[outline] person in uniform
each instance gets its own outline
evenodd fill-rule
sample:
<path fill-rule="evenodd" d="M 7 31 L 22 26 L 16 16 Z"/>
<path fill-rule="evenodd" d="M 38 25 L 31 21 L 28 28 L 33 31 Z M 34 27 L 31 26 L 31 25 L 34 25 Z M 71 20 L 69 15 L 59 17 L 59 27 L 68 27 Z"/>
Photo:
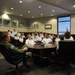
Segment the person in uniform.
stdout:
<path fill-rule="evenodd" d="M 0 44 L 4 45 L 8 50 L 13 50 L 11 51 L 15 53 L 13 54 L 20 54 L 19 58 L 20 56 L 20 59 L 22 55 L 23 62 L 23 66 L 28 66 L 27 61 L 25 57 L 25 54 L 28 49 L 26 45 L 24 45 L 20 50 L 19 48 L 15 46 L 8 42 L 10 42 L 10 35 L 6 33 L 2 33 L 2 35 L 0 37 Z"/>

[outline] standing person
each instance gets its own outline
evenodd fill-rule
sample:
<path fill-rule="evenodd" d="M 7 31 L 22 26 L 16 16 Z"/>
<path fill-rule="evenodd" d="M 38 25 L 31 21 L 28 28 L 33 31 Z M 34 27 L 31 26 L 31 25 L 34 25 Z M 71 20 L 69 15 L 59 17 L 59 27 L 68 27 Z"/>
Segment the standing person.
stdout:
<path fill-rule="evenodd" d="M 19 48 L 15 46 L 8 42 L 10 42 L 10 35 L 6 33 L 3 33 L 0 37 L 0 44 L 4 45 L 7 49 L 13 51 L 11 52 L 15 54 L 13 55 L 18 54 L 22 55 L 20 56 L 18 56 L 23 59 L 23 66 L 27 67 L 28 66 L 27 61 L 25 57 L 25 53 L 28 49 L 26 45 L 24 45 L 20 50 Z M 22 56 L 23 57 L 21 57 L 21 56 Z"/>

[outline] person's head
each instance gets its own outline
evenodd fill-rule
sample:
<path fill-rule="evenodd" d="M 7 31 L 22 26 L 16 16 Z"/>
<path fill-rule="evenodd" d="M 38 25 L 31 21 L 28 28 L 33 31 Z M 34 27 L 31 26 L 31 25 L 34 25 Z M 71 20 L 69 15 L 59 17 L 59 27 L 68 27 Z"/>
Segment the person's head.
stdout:
<path fill-rule="evenodd" d="M 7 31 L 10 32 L 10 30 Z"/>
<path fill-rule="evenodd" d="M 16 31 L 16 29 L 13 29 L 13 31 Z"/>
<path fill-rule="evenodd" d="M 65 32 L 64 38 L 65 37 L 67 39 L 69 39 L 71 35 L 70 36 L 70 32 Z"/>
<path fill-rule="evenodd" d="M 49 36 L 46 32 L 45 34 L 45 38 L 49 38 Z"/>
<path fill-rule="evenodd" d="M 3 42 L 9 42 L 10 40 L 10 35 L 6 33 L 3 33 L 0 37 L 0 41 Z"/>
<path fill-rule="evenodd" d="M 28 34 L 27 37 L 29 39 L 31 39 L 31 34 Z"/>
<path fill-rule="evenodd" d="M 58 35 L 56 35 L 56 38 L 60 38 L 60 36 Z"/>
<path fill-rule="evenodd" d="M 40 37 L 40 32 L 38 32 L 38 36 Z"/>

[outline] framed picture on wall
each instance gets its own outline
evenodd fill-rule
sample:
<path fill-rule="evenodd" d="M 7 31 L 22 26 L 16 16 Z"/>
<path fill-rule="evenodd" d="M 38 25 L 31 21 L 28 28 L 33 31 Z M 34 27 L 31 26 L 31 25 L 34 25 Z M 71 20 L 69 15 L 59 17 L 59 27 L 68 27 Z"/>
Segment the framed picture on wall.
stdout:
<path fill-rule="evenodd" d="M 18 28 L 21 28 L 19 27 L 24 28 L 28 28 L 26 27 L 28 26 L 23 23 L 18 23 Z"/>
<path fill-rule="evenodd" d="M 6 26 L 10 26 L 10 20 L 7 19 L 3 19 L 3 25 Z"/>
<path fill-rule="evenodd" d="M 45 29 L 52 29 L 52 25 L 50 24 L 46 24 L 45 27 Z"/>
<path fill-rule="evenodd" d="M 33 28 L 39 28 L 39 25 L 37 24 L 33 24 Z"/>
<path fill-rule="evenodd" d="M 12 25 L 10 26 L 14 27 L 18 27 L 18 22 L 19 21 L 16 20 L 12 21 Z"/>
<path fill-rule="evenodd" d="M 2 18 L 0 18 L 0 26 L 2 26 Z"/>
<path fill-rule="evenodd" d="M 30 24 L 26 27 L 33 29 L 35 29 L 39 28 L 39 24 Z"/>

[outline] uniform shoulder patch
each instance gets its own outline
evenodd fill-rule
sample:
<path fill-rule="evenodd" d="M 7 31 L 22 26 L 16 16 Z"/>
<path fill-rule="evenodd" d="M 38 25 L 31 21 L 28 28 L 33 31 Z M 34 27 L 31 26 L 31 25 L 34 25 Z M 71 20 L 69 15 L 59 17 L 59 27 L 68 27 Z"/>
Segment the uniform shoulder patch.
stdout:
<path fill-rule="evenodd" d="M 11 44 L 10 48 L 13 49 L 16 47 L 12 45 Z"/>

